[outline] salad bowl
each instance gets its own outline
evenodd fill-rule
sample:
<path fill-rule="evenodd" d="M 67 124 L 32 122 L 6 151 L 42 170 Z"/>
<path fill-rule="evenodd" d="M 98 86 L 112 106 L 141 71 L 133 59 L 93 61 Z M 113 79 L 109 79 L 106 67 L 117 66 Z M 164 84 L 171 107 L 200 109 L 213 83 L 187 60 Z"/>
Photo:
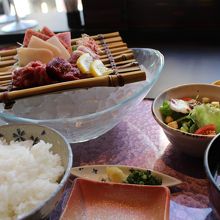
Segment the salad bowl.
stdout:
<path fill-rule="evenodd" d="M 165 101 L 173 99 L 181 99 L 185 97 L 197 98 L 200 99 L 203 97 L 216 101 L 220 101 L 219 95 L 220 93 L 220 87 L 216 85 L 208 84 L 186 84 L 173 87 L 168 89 L 157 96 L 152 105 L 152 112 L 154 117 L 157 122 L 162 128 L 167 137 L 172 145 L 176 148 L 188 155 L 195 157 L 203 157 L 206 149 L 209 143 L 215 135 L 210 133 L 209 135 L 204 135 L 200 132 L 194 132 L 192 133 L 169 126 L 164 122 L 164 118 L 161 113 L 161 107 Z M 220 125 L 218 113 L 220 117 L 220 112 L 219 107 L 217 111 L 215 118 L 213 114 L 209 115 L 209 111 L 203 114 L 204 113 L 199 112 L 199 119 L 202 124 L 208 125 L 214 122 L 218 128 Z M 191 115 L 189 112 L 189 118 Z M 212 121 L 211 123 L 208 121 Z"/>
<path fill-rule="evenodd" d="M 17 100 L 12 109 L 7 110 L 0 106 L 0 118 L 8 123 L 31 123 L 45 125 L 55 129 L 65 136 L 66 139 L 71 143 L 83 142 L 98 137 L 111 129 L 115 126 L 122 120 L 123 116 L 127 114 L 133 110 L 135 106 L 143 100 L 159 77 L 164 64 L 164 56 L 158 51 L 153 49 L 141 48 L 134 48 L 133 50 L 135 58 L 138 62 L 141 69 L 146 72 L 146 79 L 147 80 L 128 84 L 122 87 L 94 87 L 86 89 L 78 89 L 56 93 L 54 93 Z"/>

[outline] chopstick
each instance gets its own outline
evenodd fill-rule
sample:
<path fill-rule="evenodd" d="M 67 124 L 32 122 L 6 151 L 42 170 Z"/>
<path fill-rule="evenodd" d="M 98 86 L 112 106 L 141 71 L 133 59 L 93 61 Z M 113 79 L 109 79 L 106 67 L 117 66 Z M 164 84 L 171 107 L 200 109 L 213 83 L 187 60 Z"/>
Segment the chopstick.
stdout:
<path fill-rule="evenodd" d="M 80 88 L 87 88 L 101 86 L 109 87 L 122 86 L 126 84 L 146 80 L 146 75 L 144 71 L 135 71 L 127 73 L 120 74 L 114 75 L 110 75 L 98 77 L 79 80 L 63 82 L 59 83 L 42 86 L 25 89 L 12 91 L 8 92 L 4 92 L 0 93 L 0 102 L 4 102 L 32 96 L 50 93 L 66 90 Z"/>

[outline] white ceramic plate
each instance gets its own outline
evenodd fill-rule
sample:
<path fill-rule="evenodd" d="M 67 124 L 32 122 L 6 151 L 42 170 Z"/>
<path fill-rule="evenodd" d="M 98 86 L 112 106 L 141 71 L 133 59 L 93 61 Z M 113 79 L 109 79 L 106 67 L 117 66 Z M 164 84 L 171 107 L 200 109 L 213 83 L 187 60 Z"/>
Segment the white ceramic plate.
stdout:
<path fill-rule="evenodd" d="M 127 176 L 131 173 L 130 170 L 132 169 L 144 171 L 149 170 L 151 171 L 153 176 L 154 176 L 162 178 L 162 185 L 165 186 L 173 186 L 182 183 L 181 181 L 175 178 L 170 176 L 153 170 L 136 167 L 120 165 L 89 165 L 85 166 L 75 167 L 71 169 L 71 172 L 74 176 L 87 179 L 103 182 L 111 182 L 108 177 L 106 172 L 106 168 L 109 167 L 115 167 L 115 166 L 122 170 L 125 175 Z"/>

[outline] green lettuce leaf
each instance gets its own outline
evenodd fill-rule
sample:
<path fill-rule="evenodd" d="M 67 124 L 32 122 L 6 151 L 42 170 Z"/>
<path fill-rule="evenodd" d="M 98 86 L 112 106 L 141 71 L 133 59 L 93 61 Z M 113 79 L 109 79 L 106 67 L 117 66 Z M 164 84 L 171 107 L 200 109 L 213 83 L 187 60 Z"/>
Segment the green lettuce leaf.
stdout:
<path fill-rule="evenodd" d="M 218 134 L 220 131 L 220 109 L 211 105 L 212 104 L 203 104 L 196 106 L 192 111 L 191 113 L 191 117 L 199 128 L 209 124 L 213 124 L 216 126 L 217 132 Z"/>

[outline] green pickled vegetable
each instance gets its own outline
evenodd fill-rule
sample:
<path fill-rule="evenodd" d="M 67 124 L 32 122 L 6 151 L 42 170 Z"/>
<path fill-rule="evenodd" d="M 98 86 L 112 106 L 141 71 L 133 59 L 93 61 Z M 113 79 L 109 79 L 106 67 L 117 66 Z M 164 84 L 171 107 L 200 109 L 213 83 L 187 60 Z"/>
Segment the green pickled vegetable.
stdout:
<path fill-rule="evenodd" d="M 152 175 L 151 171 L 150 170 L 144 171 L 132 169 L 129 171 L 131 172 L 128 176 L 125 182 L 131 184 L 149 185 L 161 185 L 162 183 L 162 179 L 158 177 Z"/>

